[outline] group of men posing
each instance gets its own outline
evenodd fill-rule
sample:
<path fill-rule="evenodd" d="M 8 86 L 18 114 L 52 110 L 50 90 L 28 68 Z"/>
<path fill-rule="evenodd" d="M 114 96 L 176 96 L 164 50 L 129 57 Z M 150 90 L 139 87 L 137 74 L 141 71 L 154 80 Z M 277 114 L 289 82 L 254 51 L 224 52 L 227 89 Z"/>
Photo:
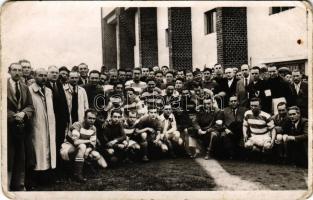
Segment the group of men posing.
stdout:
<path fill-rule="evenodd" d="M 307 166 L 308 104 L 308 83 L 302 80 L 302 74 L 297 70 L 290 72 L 291 80 L 287 81 L 275 66 L 262 67 L 243 65 L 239 68 L 224 68 L 218 63 L 211 68 L 197 69 L 193 71 L 180 70 L 172 71 L 166 66 L 149 68 L 119 69 L 106 70 L 103 66 L 100 71 L 94 70 L 89 71 L 88 66 L 83 62 L 70 70 L 66 67 L 49 66 L 48 69 L 40 68 L 32 71 L 30 61 L 22 60 L 9 66 L 10 77 L 7 82 L 8 144 L 8 163 L 9 185 L 11 190 L 24 190 L 40 179 L 45 172 L 55 168 L 58 176 L 63 176 L 65 161 L 73 162 L 73 179 L 84 183 L 83 168 L 85 161 L 97 163 L 100 168 L 106 168 L 122 161 L 139 161 L 148 162 L 152 157 L 167 156 L 174 158 L 183 151 L 192 158 L 197 157 L 201 148 L 204 153 L 204 159 L 217 158 L 233 158 L 238 156 L 243 149 L 255 152 L 276 154 L 281 160 Z"/>

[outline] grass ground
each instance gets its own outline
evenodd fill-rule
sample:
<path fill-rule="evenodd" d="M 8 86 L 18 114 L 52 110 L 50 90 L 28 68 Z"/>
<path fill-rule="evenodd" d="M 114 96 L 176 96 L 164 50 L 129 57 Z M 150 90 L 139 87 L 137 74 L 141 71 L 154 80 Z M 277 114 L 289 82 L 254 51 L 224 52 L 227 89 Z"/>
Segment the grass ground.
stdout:
<path fill-rule="evenodd" d="M 50 185 L 41 185 L 35 189 L 39 191 L 133 191 L 140 190 L 147 191 L 151 190 L 156 191 L 185 191 L 239 190 L 286 190 L 307 189 L 307 169 L 299 168 L 294 166 L 276 165 L 251 162 L 234 161 L 226 160 L 228 161 L 204 160 L 201 157 L 195 160 L 184 158 L 178 159 L 172 159 L 154 160 L 148 163 L 140 163 L 124 164 L 116 168 L 108 169 L 93 173 L 86 173 L 86 177 L 88 178 L 88 182 L 84 184 L 77 183 L 69 179 Z"/>

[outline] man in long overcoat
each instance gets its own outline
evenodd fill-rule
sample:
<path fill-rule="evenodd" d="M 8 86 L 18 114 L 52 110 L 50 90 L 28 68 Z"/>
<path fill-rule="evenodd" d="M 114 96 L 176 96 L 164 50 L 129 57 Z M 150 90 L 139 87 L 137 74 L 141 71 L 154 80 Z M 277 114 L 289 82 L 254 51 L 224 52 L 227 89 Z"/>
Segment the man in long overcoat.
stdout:
<path fill-rule="evenodd" d="M 53 98 L 52 91 L 47 87 L 45 87 L 45 83 L 47 80 L 47 71 L 41 68 L 36 70 L 35 75 L 35 81 L 29 88 L 31 94 L 34 107 L 35 108 L 34 117 L 32 121 L 32 139 L 35 151 L 36 160 L 36 164 L 34 168 L 35 171 L 43 171 L 56 168 L 56 143 L 55 138 L 56 134 L 55 129 L 55 117 L 53 107 Z"/>

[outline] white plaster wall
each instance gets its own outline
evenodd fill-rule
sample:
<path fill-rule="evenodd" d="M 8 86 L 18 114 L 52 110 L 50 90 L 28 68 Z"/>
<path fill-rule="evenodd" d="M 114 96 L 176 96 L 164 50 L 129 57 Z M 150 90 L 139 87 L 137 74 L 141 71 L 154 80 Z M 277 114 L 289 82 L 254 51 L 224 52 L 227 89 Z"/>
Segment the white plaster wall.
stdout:
<path fill-rule="evenodd" d="M 213 66 L 216 62 L 217 64 L 217 45 L 216 32 L 206 35 L 205 34 L 205 20 L 204 13 L 214 8 L 215 7 L 192 7 L 191 10 L 192 18 L 191 16 L 192 22 L 192 46 L 193 66 L 194 68 L 198 68 L 203 69 L 205 64 L 207 66 Z"/>
<path fill-rule="evenodd" d="M 298 7 L 272 15 L 269 15 L 269 7 L 248 7 L 247 10 L 248 42 L 248 55 L 252 65 L 256 65 L 262 63 L 267 63 L 271 62 L 295 60 L 308 58 L 307 47 L 307 22 L 305 9 Z M 297 44 L 298 39 L 302 40 L 301 45 Z"/>
<path fill-rule="evenodd" d="M 158 7 L 157 10 L 157 25 L 158 31 L 157 29 L 158 35 L 157 33 L 158 41 L 158 64 L 159 66 L 163 66 L 164 65 L 169 66 L 169 49 L 170 48 L 166 47 L 165 30 L 166 29 L 168 28 L 168 8 L 164 7 Z"/>

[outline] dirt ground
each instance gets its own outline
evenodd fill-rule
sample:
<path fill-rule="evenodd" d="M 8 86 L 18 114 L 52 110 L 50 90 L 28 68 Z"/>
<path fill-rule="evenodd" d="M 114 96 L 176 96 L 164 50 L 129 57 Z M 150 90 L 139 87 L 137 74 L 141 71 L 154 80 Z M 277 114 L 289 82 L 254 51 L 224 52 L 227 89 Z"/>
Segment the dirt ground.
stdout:
<path fill-rule="evenodd" d="M 190 191 L 241 190 L 298 190 L 307 188 L 307 169 L 295 167 L 296 166 L 266 164 L 262 163 L 224 160 L 226 161 L 208 160 L 198 158 L 194 160 L 185 158 L 180 158 L 176 159 L 172 159 L 154 160 L 148 163 L 138 163 L 124 164 L 115 168 L 108 169 L 101 171 L 88 172 L 85 176 L 88 178 L 88 182 L 84 184 L 80 184 L 68 179 L 62 181 L 51 185 L 42 185 L 34 189 L 40 191 L 133 191 L 147 191 L 151 190 L 156 191 Z"/>

